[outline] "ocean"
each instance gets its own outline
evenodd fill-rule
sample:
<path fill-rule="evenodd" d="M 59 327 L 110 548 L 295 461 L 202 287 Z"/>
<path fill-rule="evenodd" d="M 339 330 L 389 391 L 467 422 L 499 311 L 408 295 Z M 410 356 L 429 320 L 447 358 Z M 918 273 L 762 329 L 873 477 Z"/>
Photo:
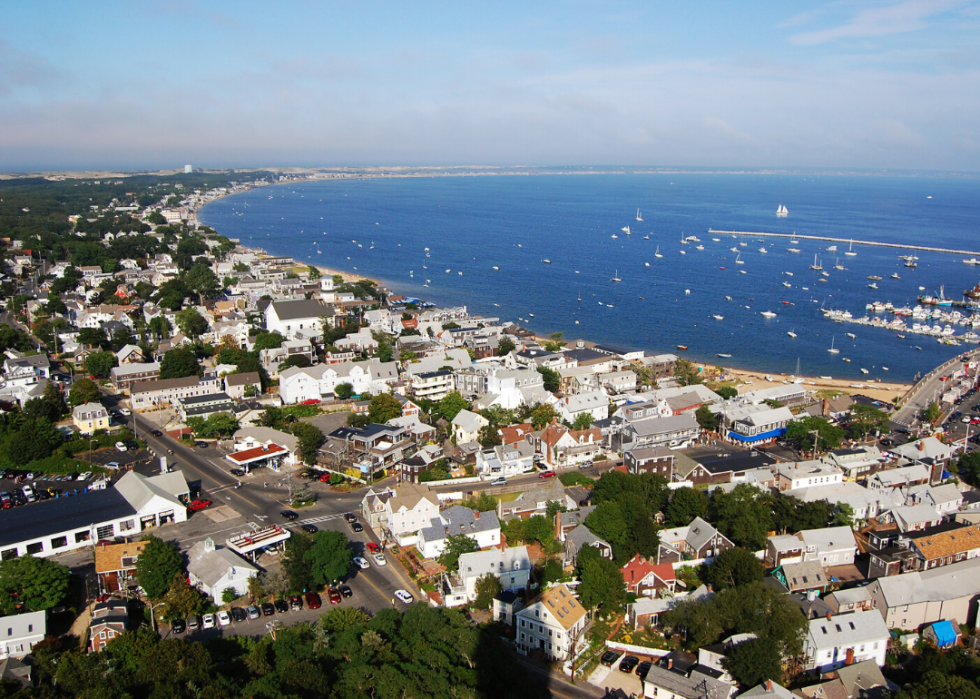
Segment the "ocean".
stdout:
<path fill-rule="evenodd" d="M 938 294 L 941 285 L 953 300 L 980 281 L 980 269 L 963 263 L 964 255 L 918 252 L 918 269 L 903 267 L 902 250 L 855 245 L 856 257 L 845 256 L 846 244 L 829 253 L 831 242 L 713 235 L 707 229 L 773 232 L 980 250 L 980 178 L 731 174 L 550 174 L 514 176 L 424 177 L 293 182 L 226 197 L 203 207 L 198 218 L 223 234 L 272 253 L 381 280 L 395 292 L 443 305 L 466 305 L 471 313 L 516 321 L 543 335 L 563 331 L 565 339 L 615 343 L 658 353 L 673 352 L 693 360 L 770 372 L 846 378 L 909 381 L 962 350 L 929 337 L 831 321 L 823 317 L 821 307 L 848 310 L 858 319 L 872 301 L 914 306 L 919 293 Z M 808 269 L 816 256 L 829 276 Z M 868 288 L 870 274 L 882 277 L 877 290 Z M 775 217 L 779 204 L 788 207 L 787 218 Z"/>

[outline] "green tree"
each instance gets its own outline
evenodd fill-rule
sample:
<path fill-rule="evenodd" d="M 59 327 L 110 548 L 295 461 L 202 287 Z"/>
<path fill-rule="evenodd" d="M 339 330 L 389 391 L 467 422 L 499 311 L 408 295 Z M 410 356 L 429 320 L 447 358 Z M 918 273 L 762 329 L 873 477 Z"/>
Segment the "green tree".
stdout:
<path fill-rule="evenodd" d="M 148 326 L 150 330 L 157 339 L 163 339 L 171 336 L 172 327 L 168 319 L 162 315 L 157 315 L 150 319 Z"/>
<path fill-rule="evenodd" d="M 494 425 L 490 424 L 480 428 L 478 435 L 478 442 L 483 448 L 488 449 L 502 444 L 502 438 L 498 432 L 498 430 Z"/>
<path fill-rule="evenodd" d="M 206 264 L 194 264 L 188 271 L 185 276 L 185 281 L 189 287 L 197 293 L 199 297 L 199 302 L 203 305 L 205 299 L 215 297 L 221 289 L 221 284 L 213 271 Z"/>
<path fill-rule="evenodd" d="M 99 402 L 101 397 L 97 384 L 89 378 L 82 377 L 76 380 L 69 391 L 68 398 L 68 402 L 69 406 L 74 407 L 90 402 Z"/>
<path fill-rule="evenodd" d="M 207 419 L 197 417 L 189 417 L 186 422 L 187 426 L 191 428 L 197 437 L 207 439 L 211 438 L 230 437 L 239 429 L 239 422 L 229 413 L 218 413 L 210 415 Z"/>
<path fill-rule="evenodd" d="M 190 586 L 184 574 L 178 572 L 169 580 L 169 587 L 163 596 L 162 618 L 170 620 L 185 619 L 192 615 L 200 613 L 209 602 L 196 588 Z"/>
<path fill-rule="evenodd" d="M 457 568 L 459 556 L 463 554 L 478 551 L 480 548 L 477 542 L 473 538 L 463 535 L 451 535 L 447 537 L 445 546 L 443 552 L 438 559 L 439 563 L 446 567 L 448 571 L 455 572 Z"/>
<path fill-rule="evenodd" d="M 64 443 L 64 438 L 50 419 L 45 417 L 28 418 L 21 414 L 12 419 L 17 431 L 8 436 L 7 447 L 8 458 L 18 465 L 25 465 L 31 462 L 47 458 L 59 447 Z"/>
<path fill-rule="evenodd" d="M 321 625 L 325 630 L 333 632 L 340 632 L 352 627 L 365 625 L 369 620 L 368 615 L 363 611 L 354 607 L 335 607 L 321 617 Z"/>
<path fill-rule="evenodd" d="M 540 366 L 537 370 L 543 377 L 544 389 L 550 392 L 557 392 L 561 386 L 561 378 L 558 372 L 544 366 Z"/>
<path fill-rule="evenodd" d="M 696 411 L 695 416 L 700 428 L 709 432 L 715 432 L 718 428 L 720 420 L 720 416 L 712 412 L 708 406 L 702 405 Z"/>
<path fill-rule="evenodd" d="M 186 308 L 177 313 L 176 320 L 178 326 L 184 334 L 190 337 L 195 338 L 208 330 L 209 325 L 207 320 L 194 308 Z"/>
<path fill-rule="evenodd" d="M 976 451 L 969 451 L 961 454 L 956 463 L 956 469 L 960 478 L 969 484 L 976 487 L 980 485 L 980 452 Z"/>
<path fill-rule="evenodd" d="M 921 418 L 923 421 L 933 425 L 939 420 L 942 415 L 942 410 L 938 404 L 933 400 L 921 413 Z"/>
<path fill-rule="evenodd" d="M 336 385 L 334 391 L 335 397 L 341 400 L 347 400 L 353 395 L 354 391 L 353 385 L 347 381 Z"/>
<path fill-rule="evenodd" d="M 703 378 L 699 369 L 690 361 L 683 359 L 678 359 L 675 364 L 675 368 L 674 375 L 680 385 L 685 386 L 694 385 L 703 383 Z"/>
<path fill-rule="evenodd" d="M 297 422 L 291 428 L 292 434 L 298 438 L 300 455 L 304 463 L 311 465 L 315 464 L 319 449 L 325 441 L 325 437 L 322 431 L 311 423 L 305 422 Z"/>
<path fill-rule="evenodd" d="M 537 404 L 531 413 L 530 420 L 534 429 L 538 430 L 542 429 L 548 425 L 559 416 L 553 406 L 549 404 Z"/>
<path fill-rule="evenodd" d="M 572 429 L 577 430 L 585 430 L 591 428 L 593 417 L 591 413 L 586 412 L 578 415 L 572 425 Z"/>
<path fill-rule="evenodd" d="M 408 350 L 404 350 L 399 353 L 399 361 L 405 364 L 416 361 L 417 357 L 414 351 Z"/>
<path fill-rule="evenodd" d="M 710 521 L 736 545 L 751 550 L 759 550 L 765 546 L 768 533 L 772 528 L 772 514 L 760 491 L 749 484 L 738 484 L 731 492 L 725 492 L 719 489 L 714 492 L 710 502 Z"/>
<path fill-rule="evenodd" d="M 288 576 L 291 589 L 298 591 L 310 591 L 315 589 L 315 578 L 305 555 L 313 548 L 313 538 L 304 532 L 294 532 L 291 537 L 287 540 L 283 565 Z"/>
<path fill-rule="evenodd" d="M 372 398 L 368 411 L 368 416 L 371 423 L 384 424 L 389 420 L 401 416 L 402 410 L 401 404 L 391 394 L 385 393 L 381 393 Z"/>
<path fill-rule="evenodd" d="M 833 526 L 845 526 L 854 528 L 854 510 L 849 504 L 841 502 L 836 505 L 833 512 Z"/>
<path fill-rule="evenodd" d="M 844 430 L 822 417 L 806 417 L 789 422 L 784 437 L 785 441 L 802 451 L 813 451 L 815 444 L 819 451 L 828 451 L 838 448 L 844 437 Z"/>
<path fill-rule="evenodd" d="M 280 334 L 276 332 L 261 332 L 255 337 L 254 346 L 254 350 L 258 351 L 266 349 L 270 349 L 279 348 L 286 339 Z"/>
<path fill-rule="evenodd" d="M 734 387 L 728 386 L 720 386 L 713 391 L 722 398 L 727 400 L 739 396 L 738 391 Z"/>
<path fill-rule="evenodd" d="M 141 588 L 151 600 L 161 599 L 168 590 L 175 577 L 182 573 L 183 565 L 183 558 L 177 546 L 172 542 L 165 541 L 153 535 L 148 535 L 142 538 L 145 543 L 143 549 L 137 558 L 135 576 Z"/>
<path fill-rule="evenodd" d="M 229 604 L 233 602 L 239 598 L 238 592 L 233 588 L 229 587 L 224 589 L 222 593 L 222 602 L 225 604 Z"/>
<path fill-rule="evenodd" d="M 294 505 L 306 504 L 315 502 L 317 498 L 315 491 L 309 485 L 305 483 L 294 489 L 291 496 L 291 500 Z"/>
<path fill-rule="evenodd" d="M 352 562 L 352 553 L 348 545 L 348 539 L 343 533 L 330 530 L 322 530 L 313 535 L 313 544 L 304 554 L 304 561 L 308 566 L 314 582 L 317 587 L 322 587 L 345 576 L 349 572 Z"/>
<path fill-rule="evenodd" d="M 169 350 L 165 353 L 160 364 L 160 379 L 166 379 L 181 378 L 189 376 L 200 375 L 201 371 L 197 357 L 194 351 L 189 348 L 177 348 Z"/>
<path fill-rule="evenodd" d="M 478 578 L 475 584 L 475 589 L 476 597 L 474 603 L 474 607 L 478 609 L 490 609 L 493 605 L 493 601 L 501 591 L 501 586 L 498 578 L 491 573 L 487 573 Z"/>
<path fill-rule="evenodd" d="M 851 437 L 858 439 L 862 439 L 872 434 L 887 431 L 888 415 L 883 411 L 873 406 L 858 404 L 854 404 L 850 410 L 850 418 L 847 424 L 847 429 Z"/>
<path fill-rule="evenodd" d="M 517 345 L 506 335 L 502 335 L 499 339 L 498 343 L 497 356 L 503 357 L 515 350 Z"/>
<path fill-rule="evenodd" d="M 109 378 L 112 368 L 118 366 L 118 359 L 114 353 L 103 351 L 98 351 L 87 355 L 84 361 L 85 372 L 94 378 Z"/>
<path fill-rule="evenodd" d="M 709 501 L 703 490 L 692 488 L 679 488 L 673 491 L 670 501 L 664 514 L 666 526 L 671 527 L 686 526 L 697 517 L 704 519 L 708 517 L 709 507 Z"/>
<path fill-rule="evenodd" d="M 621 568 L 610 559 L 603 558 L 595 547 L 587 546 L 579 554 L 578 565 L 581 584 L 579 588 L 579 601 L 589 610 L 599 610 L 599 616 L 610 617 L 621 614 L 626 602 L 626 595 Z"/>
<path fill-rule="evenodd" d="M 765 572 L 762 563 L 750 552 L 740 548 L 730 548 L 723 551 L 716 556 L 711 564 L 706 564 L 700 575 L 701 579 L 711 583 L 716 591 L 756 582 L 762 580 Z"/>
<path fill-rule="evenodd" d="M 554 352 L 559 352 L 568 343 L 563 340 L 563 332 L 557 332 L 550 335 L 550 341 L 545 344 L 544 347 L 547 351 Z"/>
<path fill-rule="evenodd" d="M 6 616 L 31 611 L 42 611 L 61 604 L 66 598 L 69 588 L 69 571 L 67 567 L 48 559 L 31 556 L 24 556 L 0 562 L 0 607 Z"/>
<path fill-rule="evenodd" d="M 750 688 L 771 679 L 778 681 L 782 679 L 782 659 L 777 645 L 773 640 L 766 638 L 759 638 L 739 643 L 730 649 L 723 660 L 723 665 L 742 688 Z"/>
<path fill-rule="evenodd" d="M 450 392 L 438 402 L 437 410 L 446 420 L 451 422 L 462 410 L 470 408 L 470 403 L 464 399 L 460 393 L 454 390 Z"/>

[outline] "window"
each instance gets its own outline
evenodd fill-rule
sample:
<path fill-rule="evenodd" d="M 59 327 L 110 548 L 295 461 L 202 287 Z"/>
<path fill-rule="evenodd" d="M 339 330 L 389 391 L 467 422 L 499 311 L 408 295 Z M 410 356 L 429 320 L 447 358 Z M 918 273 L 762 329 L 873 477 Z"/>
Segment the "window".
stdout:
<path fill-rule="evenodd" d="M 105 525 L 97 528 L 97 540 L 110 539 L 114 536 L 114 528 L 111 524 L 109 525 Z"/>
<path fill-rule="evenodd" d="M 18 557 L 17 548 L 10 548 L 12 549 L 7 549 L 0 552 L 0 560 L 10 560 Z"/>
<path fill-rule="evenodd" d="M 12 628 L 8 628 L 8 637 L 13 635 L 13 630 Z"/>
<path fill-rule="evenodd" d="M 32 555 L 40 553 L 43 551 L 43 543 L 37 542 L 27 545 L 26 550 L 28 555 Z"/>
<path fill-rule="evenodd" d="M 909 605 L 905 605 L 903 610 L 904 612 L 908 612 L 909 610 Z"/>
<path fill-rule="evenodd" d="M 90 531 L 86 530 L 87 531 L 76 532 L 74 537 L 75 539 L 75 543 L 81 543 L 86 542 L 90 540 Z"/>

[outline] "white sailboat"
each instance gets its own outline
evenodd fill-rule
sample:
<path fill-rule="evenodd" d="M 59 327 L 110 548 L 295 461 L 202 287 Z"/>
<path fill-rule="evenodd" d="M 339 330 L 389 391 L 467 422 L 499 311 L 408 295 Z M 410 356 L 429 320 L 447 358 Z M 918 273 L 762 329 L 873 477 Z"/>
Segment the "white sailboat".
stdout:
<path fill-rule="evenodd" d="M 724 317 L 723 316 L 718 314 L 714 314 L 713 317 L 716 320 L 720 321 L 724 320 Z"/>
<path fill-rule="evenodd" d="M 630 226 L 628 225 L 623 227 L 620 230 L 628 234 L 630 233 Z"/>
<path fill-rule="evenodd" d="M 638 207 L 636 217 L 636 221 L 641 222 L 643 221 L 643 218 L 642 218 L 640 209 Z"/>
<path fill-rule="evenodd" d="M 781 203 L 778 208 L 776 213 L 777 217 L 788 217 L 788 209 Z"/>
<path fill-rule="evenodd" d="M 743 263 L 745 262 L 740 260 L 740 252 L 738 252 L 736 258 L 735 263 L 736 265 L 740 265 L 745 264 Z"/>
<path fill-rule="evenodd" d="M 617 268 L 615 275 L 611 280 L 611 281 L 616 282 L 620 282 L 623 280 L 622 279 L 618 277 L 618 270 Z"/>
<path fill-rule="evenodd" d="M 834 338 L 832 335 L 832 343 L 831 348 L 828 349 L 828 352 L 832 354 L 839 354 L 840 350 L 834 348 Z"/>
<path fill-rule="evenodd" d="M 658 245 L 655 253 L 655 257 L 657 258 L 661 258 L 664 256 L 660 253 L 659 252 L 659 247 Z"/>
<path fill-rule="evenodd" d="M 794 330 L 790 330 L 792 331 L 787 331 L 787 335 L 794 339 L 797 338 L 797 335 Z"/>
<path fill-rule="evenodd" d="M 823 270 L 822 266 L 818 263 L 817 256 L 815 253 L 814 261 L 813 265 L 811 265 L 810 269 L 817 271 L 821 271 Z"/>
<path fill-rule="evenodd" d="M 835 264 L 835 269 L 843 271 L 845 269 L 843 265 L 841 265 L 838 258 Z"/>
<path fill-rule="evenodd" d="M 776 313 L 769 311 L 764 311 L 759 314 L 766 318 L 771 318 L 776 317 Z"/>
<path fill-rule="evenodd" d="M 858 254 L 852 251 L 853 244 L 853 240 L 850 241 L 849 249 L 844 254 L 847 256 L 855 256 Z"/>

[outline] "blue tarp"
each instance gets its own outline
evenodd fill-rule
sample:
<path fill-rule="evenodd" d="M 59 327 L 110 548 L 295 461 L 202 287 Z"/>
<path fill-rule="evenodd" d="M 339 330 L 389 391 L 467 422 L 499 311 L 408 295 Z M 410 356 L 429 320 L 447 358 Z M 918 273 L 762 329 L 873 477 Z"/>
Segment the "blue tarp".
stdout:
<path fill-rule="evenodd" d="M 776 428 L 776 429 L 750 436 L 742 435 L 733 431 L 729 431 L 728 436 L 733 439 L 744 442 L 753 442 L 773 438 L 778 438 L 785 434 L 787 428 Z"/>
<path fill-rule="evenodd" d="M 946 620 L 937 622 L 932 625 L 933 630 L 936 636 L 938 647 L 943 648 L 955 644 L 958 638 L 950 620 Z"/>

